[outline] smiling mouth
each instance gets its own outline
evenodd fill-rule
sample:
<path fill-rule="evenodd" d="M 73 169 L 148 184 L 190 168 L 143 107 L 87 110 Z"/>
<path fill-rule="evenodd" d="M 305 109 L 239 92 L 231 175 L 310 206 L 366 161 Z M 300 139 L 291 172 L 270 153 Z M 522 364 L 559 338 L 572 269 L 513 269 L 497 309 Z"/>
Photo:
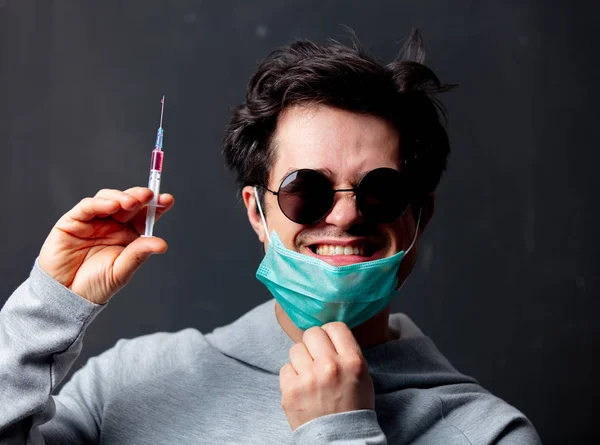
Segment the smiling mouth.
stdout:
<path fill-rule="evenodd" d="M 334 256 L 350 256 L 371 257 L 376 253 L 377 247 L 371 244 L 362 244 L 349 246 L 349 245 L 314 244 L 307 247 L 314 254 L 321 256 L 333 257 Z"/>

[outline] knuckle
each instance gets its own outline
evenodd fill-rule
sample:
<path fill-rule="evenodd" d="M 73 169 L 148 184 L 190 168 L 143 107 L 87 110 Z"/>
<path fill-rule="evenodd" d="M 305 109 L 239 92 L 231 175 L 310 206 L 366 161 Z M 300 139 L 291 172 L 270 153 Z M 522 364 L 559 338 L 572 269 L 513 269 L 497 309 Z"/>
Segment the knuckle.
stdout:
<path fill-rule="evenodd" d="M 134 255 L 133 259 L 135 266 L 139 267 L 144 264 L 144 263 L 148 258 L 149 257 L 145 254 L 141 253 Z"/>
<path fill-rule="evenodd" d="M 335 322 L 330 322 L 323 326 L 323 329 L 328 330 L 341 332 L 344 331 L 349 331 L 349 329 L 345 323 L 337 321 L 333 321 Z"/>
<path fill-rule="evenodd" d="M 347 372 L 357 376 L 362 374 L 365 370 L 365 362 L 360 356 L 356 355 L 351 356 L 346 358 L 344 363 L 344 367 Z"/>
<path fill-rule="evenodd" d="M 304 344 L 302 343 L 296 343 L 295 345 L 291 347 L 289 353 L 290 357 L 298 355 L 301 351 L 301 350 L 305 348 Z"/>
<path fill-rule="evenodd" d="M 299 342 L 297 343 L 296 343 L 291 347 L 290 351 L 296 351 L 300 350 L 304 347 L 303 343 Z"/>
<path fill-rule="evenodd" d="M 346 327 L 347 326 L 344 322 L 338 321 L 333 321 L 323 325 L 326 326 L 336 328 L 342 327 Z"/>
<path fill-rule="evenodd" d="M 119 197 L 120 198 L 125 201 L 122 201 L 122 202 L 127 204 L 130 206 L 133 204 L 137 205 L 138 203 L 139 205 L 139 200 L 135 197 L 128 193 L 123 192 Z"/>
<path fill-rule="evenodd" d="M 334 381 L 339 378 L 340 370 L 338 363 L 334 360 L 330 358 L 322 360 L 319 366 L 319 370 L 321 375 L 321 378 L 326 381 Z"/>
<path fill-rule="evenodd" d="M 318 331 L 322 330 L 321 329 L 321 328 L 317 326 L 313 326 L 305 331 L 303 335 L 303 340 L 307 338 L 313 337 L 313 336 L 317 335 Z"/>
<path fill-rule="evenodd" d="M 286 383 L 285 382 L 290 374 L 291 369 L 292 371 L 292 366 L 290 363 L 286 363 L 285 365 L 281 367 L 279 371 L 279 375 L 282 380 L 282 383 Z"/>
<path fill-rule="evenodd" d="M 102 188 L 104 189 L 100 189 L 96 194 L 96 196 L 100 196 L 105 195 L 109 193 L 111 193 L 112 190 L 107 188 Z"/>
<path fill-rule="evenodd" d="M 305 391 L 311 392 L 315 390 L 316 389 L 318 385 L 318 381 L 316 376 L 312 373 L 307 373 L 302 376 L 302 386 L 296 389 L 298 389 L 300 393 L 304 390 Z"/>
<path fill-rule="evenodd" d="M 300 398 L 303 391 L 299 386 L 294 384 L 290 384 L 285 387 L 282 391 L 282 400 L 288 403 L 288 406 L 292 402 Z"/>
<path fill-rule="evenodd" d="M 78 222 L 68 213 L 62 216 L 56 224 L 55 227 L 62 228 L 68 227 L 70 226 L 74 226 Z"/>
<path fill-rule="evenodd" d="M 282 394 L 281 401 L 281 405 L 283 410 L 287 412 L 287 411 L 291 410 L 294 405 L 294 403 L 296 399 L 292 398 L 288 395 L 284 394 Z"/>

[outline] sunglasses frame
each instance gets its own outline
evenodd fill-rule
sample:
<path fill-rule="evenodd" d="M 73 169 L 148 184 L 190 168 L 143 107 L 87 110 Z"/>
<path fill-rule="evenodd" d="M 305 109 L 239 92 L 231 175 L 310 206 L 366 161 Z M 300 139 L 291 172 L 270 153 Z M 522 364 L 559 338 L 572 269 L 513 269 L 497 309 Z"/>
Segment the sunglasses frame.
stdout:
<path fill-rule="evenodd" d="M 342 192 L 354 192 L 357 197 L 362 182 L 368 175 L 376 171 L 383 170 L 391 170 L 401 175 L 403 174 L 398 170 L 387 167 L 380 167 L 367 172 L 363 175 L 355 188 L 345 189 L 334 189 L 330 179 L 325 175 L 317 170 L 311 169 L 298 169 L 291 172 L 284 177 L 281 182 L 277 191 L 274 191 L 264 186 L 259 185 L 257 186 L 277 197 L 278 206 L 283 214 L 291 221 L 297 224 L 308 225 L 317 223 L 327 216 L 331 211 L 335 204 L 335 198 L 334 200 L 335 193 Z M 332 196 L 331 204 L 325 213 L 320 217 L 312 222 L 302 223 L 295 221 L 286 214 L 282 207 L 280 200 L 282 186 L 290 175 L 297 173 L 302 171 L 308 171 L 312 173 L 316 173 L 327 179 L 332 186 L 330 191 Z M 395 217 L 390 221 L 385 221 L 386 223 L 394 221 L 404 215 L 410 206 L 410 192 L 409 194 L 409 198 L 404 209 Z M 362 212 L 359 205 L 358 210 Z"/>

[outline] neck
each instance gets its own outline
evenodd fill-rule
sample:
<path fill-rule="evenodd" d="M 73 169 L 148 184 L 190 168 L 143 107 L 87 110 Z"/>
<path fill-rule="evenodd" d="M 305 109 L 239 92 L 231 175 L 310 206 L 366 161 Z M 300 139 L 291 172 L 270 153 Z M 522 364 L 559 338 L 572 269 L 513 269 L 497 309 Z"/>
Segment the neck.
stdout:
<path fill-rule="evenodd" d="M 362 349 L 391 341 L 399 338 L 399 333 L 393 330 L 389 326 L 389 320 L 390 308 L 388 304 L 386 308 L 367 321 L 351 329 L 353 335 L 359 345 Z M 281 307 L 278 302 L 275 302 L 275 314 L 279 324 L 284 332 L 296 343 L 301 342 L 304 331 L 298 328 L 292 321 Z"/>

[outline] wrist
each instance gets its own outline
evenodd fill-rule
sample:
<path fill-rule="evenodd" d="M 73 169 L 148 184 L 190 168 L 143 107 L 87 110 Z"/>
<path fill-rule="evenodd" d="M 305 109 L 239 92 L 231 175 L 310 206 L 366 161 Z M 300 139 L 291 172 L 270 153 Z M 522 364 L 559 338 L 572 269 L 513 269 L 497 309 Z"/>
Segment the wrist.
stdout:
<path fill-rule="evenodd" d="M 364 443 L 385 444 L 386 440 L 378 422 L 376 412 L 369 409 L 364 409 L 327 415 L 316 418 L 298 427 L 293 433 L 294 442 L 298 445 L 324 445 L 329 444 L 335 441 L 346 440 L 359 440 L 370 441 Z"/>

